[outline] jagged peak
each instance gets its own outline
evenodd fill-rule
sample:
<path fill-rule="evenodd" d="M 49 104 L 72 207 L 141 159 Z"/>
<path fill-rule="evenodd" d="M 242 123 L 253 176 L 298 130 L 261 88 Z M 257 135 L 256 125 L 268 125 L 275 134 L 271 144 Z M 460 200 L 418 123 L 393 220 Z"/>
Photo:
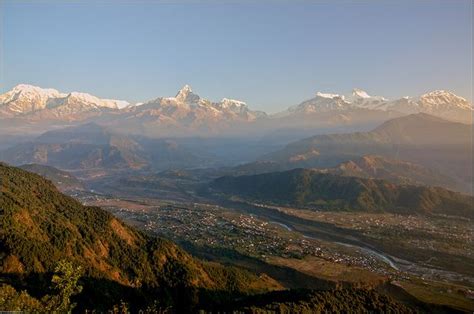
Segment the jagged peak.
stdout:
<path fill-rule="evenodd" d="M 195 102 L 199 101 L 200 97 L 198 95 L 194 94 L 190 85 L 186 84 L 180 89 L 174 98 L 175 99 L 180 103 Z"/>
<path fill-rule="evenodd" d="M 178 92 L 175 97 L 177 98 L 181 96 L 187 95 L 193 92 L 191 86 L 187 84 L 185 84 Z"/>

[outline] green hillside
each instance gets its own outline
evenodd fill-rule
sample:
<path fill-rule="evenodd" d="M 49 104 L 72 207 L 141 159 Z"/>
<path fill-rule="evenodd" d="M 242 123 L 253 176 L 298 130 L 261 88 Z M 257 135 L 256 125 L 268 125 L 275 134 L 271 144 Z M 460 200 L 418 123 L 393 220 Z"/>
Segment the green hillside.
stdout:
<path fill-rule="evenodd" d="M 47 179 L 52 181 L 58 189 L 62 191 L 73 190 L 83 190 L 84 186 L 82 182 L 73 175 L 68 172 L 60 170 L 56 168 L 50 166 L 35 164 L 27 164 L 19 167 L 25 170 L 38 174 Z"/>
<path fill-rule="evenodd" d="M 195 295 L 202 290 L 211 295 L 220 291 L 238 294 L 260 292 L 282 287 L 276 282 L 265 275 L 258 276 L 236 268 L 226 268 L 217 264 L 201 262 L 167 240 L 153 238 L 126 225 L 102 209 L 94 207 L 85 207 L 73 199 L 58 192 L 52 183 L 35 174 L 16 168 L 0 164 L 1 191 L 0 196 L 1 219 L 0 244 L 0 281 L 19 288 L 26 287 L 35 295 L 41 296 L 50 281 L 49 273 L 53 271 L 59 261 L 65 259 L 84 268 L 82 302 L 81 307 L 99 307 L 107 308 L 123 299 L 152 301 L 156 298 L 162 304 L 178 307 L 183 306 L 192 308 L 198 301 Z M 178 300 L 187 302 L 175 303 Z"/>
<path fill-rule="evenodd" d="M 327 210 L 353 210 L 373 212 L 430 213 L 457 215 L 467 217 L 474 217 L 473 198 L 468 196 L 441 188 L 406 185 L 396 185 L 383 180 L 341 176 L 325 173 L 321 173 L 316 170 L 306 169 L 296 169 L 291 171 L 267 173 L 256 175 L 234 177 L 228 176 L 217 179 L 211 183 L 211 188 L 229 195 L 237 195 L 257 201 Z"/>

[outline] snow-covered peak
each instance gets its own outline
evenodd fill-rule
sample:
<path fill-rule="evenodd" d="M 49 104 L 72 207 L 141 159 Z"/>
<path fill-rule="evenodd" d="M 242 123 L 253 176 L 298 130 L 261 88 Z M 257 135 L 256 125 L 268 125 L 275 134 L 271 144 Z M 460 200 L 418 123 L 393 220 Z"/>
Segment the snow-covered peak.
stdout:
<path fill-rule="evenodd" d="M 127 101 L 122 100 L 108 99 L 102 99 L 103 102 L 111 104 L 111 106 L 115 106 L 115 107 L 120 109 L 131 106 L 131 104 Z"/>
<path fill-rule="evenodd" d="M 370 100 L 375 101 L 373 100 L 382 101 L 386 101 L 388 100 L 384 97 L 380 96 L 374 96 L 369 94 L 365 91 L 361 89 L 357 88 L 354 88 L 352 91 L 351 95 L 347 97 L 351 102 L 356 101 L 366 100 Z"/>
<path fill-rule="evenodd" d="M 317 97 L 326 98 L 330 99 L 339 98 L 344 99 L 344 96 L 342 96 L 338 94 L 327 93 L 323 93 L 318 91 L 316 94 Z"/>
<path fill-rule="evenodd" d="M 468 101 L 464 98 L 459 96 L 449 91 L 441 90 L 435 90 L 424 94 L 419 97 L 420 100 L 425 99 L 437 99 L 440 101 L 447 101 L 449 100 L 459 102 L 466 102 Z"/>
<path fill-rule="evenodd" d="M 193 93 L 191 86 L 186 84 L 180 89 L 174 98 L 178 103 L 184 103 L 188 104 L 193 103 L 197 103 L 199 100 L 201 98 L 197 95 Z"/>
<path fill-rule="evenodd" d="M 245 102 L 238 100 L 231 99 L 227 98 L 223 98 L 220 103 L 224 107 L 228 107 L 232 106 L 239 107 L 245 107 L 247 106 Z"/>
<path fill-rule="evenodd" d="M 192 90 L 191 86 L 186 84 L 179 90 L 175 97 L 177 99 L 185 99 L 191 92 L 192 94 Z"/>
<path fill-rule="evenodd" d="M 36 86 L 25 84 L 19 84 L 9 91 L 1 95 L 0 96 L 0 106 L 4 107 L 8 111 L 18 114 L 22 114 L 37 110 L 44 109 L 47 103 L 50 99 L 64 97 L 65 95 L 54 89 L 44 89 Z"/>
<path fill-rule="evenodd" d="M 71 92 L 67 97 L 68 102 L 77 102 L 85 105 L 89 105 L 97 107 L 102 107 L 106 108 L 117 109 L 118 108 L 117 101 L 115 100 L 101 99 L 97 97 L 87 93 L 75 92 Z"/>
<path fill-rule="evenodd" d="M 299 104 L 288 109 L 288 113 L 315 113 L 324 112 L 345 110 L 349 108 L 350 103 L 346 101 L 344 96 L 336 94 L 317 92 L 315 97 L 311 99 L 305 101 Z"/>
<path fill-rule="evenodd" d="M 47 89 L 27 84 L 20 84 L 0 96 L 0 104 L 2 112 L 9 116 L 30 114 L 34 114 L 43 110 L 49 110 L 46 116 L 51 117 L 68 119 L 69 115 L 74 115 L 92 111 L 100 111 L 105 108 L 112 109 L 121 108 L 130 105 L 126 101 L 110 99 L 102 99 L 87 93 L 78 92 L 62 93 L 55 89 L 47 88 Z"/>
<path fill-rule="evenodd" d="M 441 90 L 436 90 L 422 95 L 418 98 L 418 102 L 420 106 L 438 108 L 445 108 L 443 109 L 451 108 L 472 109 L 472 105 L 464 98 L 457 95 L 449 91 Z"/>
<path fill-rule="evenodd" d="M 17 84 L 10 92 L 16 93 L 33 94 L 37 94 L 42 95 L 46 97 L 58 97 L 64 95 L 55 89 L 47 88 L 46 89 L 31 85 L 27 84 Z"/>
<path fill-rule="evenodd" d="M 345 99 L 354 107 L 368 109 L 376 109 L 380 110 L 381 108 L 387 101 L 384 97 L 378 96 L 374 96 L 370 95 L 365 91 L 361 89 L 354 88 L 350 94 Z"/>
<path fill-rule="evenodd" d="M 435 90 L 424 94 L 421 96 L 419 97 L 437 97 L 442 96 L 455 97 L 462 98 L 449 91 L 443 90 Z"/>
<path fill-rule="evenodd" d="M 371 97 L 366 91 L 356 88 L 355 87 L 352 91 L 352 96 L 362 98 L 369 98 Z"/>

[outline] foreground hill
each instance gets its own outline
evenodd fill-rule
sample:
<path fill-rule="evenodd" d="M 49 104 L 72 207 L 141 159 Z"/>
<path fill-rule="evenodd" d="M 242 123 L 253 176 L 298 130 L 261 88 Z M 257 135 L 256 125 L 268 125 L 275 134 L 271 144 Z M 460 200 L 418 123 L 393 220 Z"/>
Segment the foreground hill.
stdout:
<path fill-rule="evenodd" d="M 43 291 L 47 273 L 52 271 L 60 260 L 65 259 L 82 266 L 85 270 L 84 287 L 84 306 L 110 306 L 122 299 L 127 299 L 126 295 L 121 295 L 128 290 L 132 299 L 148 295 L 166 304 L 173 305 L 176 300 L 191 300 L 181 304 L 192 307 L 192 296 L 200 289 L 208 291 L 225 291 L 229 293 L 244 293 L 264 291 L 282 287 L 277 282 L 264 275 L 258 276 L 242 270 L 227 268 L 217 264 L 205 263 L 195 259 L 171 242 L 162 239 L 152 238 L 126 225 L 100 208 L 83 206 L 73 199 L 58 192 L 52 184 L 39 176 L 20 169 L 0 164 L 1 191 L 0 198 L 1 218 L 0 245 L 0 276 L 3 282 L 21 286 L 28 282 L 27 286 L 34 291 Z"/>
<path fill-rule="evenodd" d="M 256 175 L 233 177 L 229 176 L 216 179 L 211 184 L 212 189 L 231 195 L 236 195 L 256 201 L 311 208 L 341 210 L 355 210 L 373 212 L 429 213 L 438 214 L 455 215 L 474 218 L 473 198 L 465 195 L 440 188 L 406 185 L 396 185 L 383 180 L 339 176 L 308 169 L 296 169 L 288 171 L 267 173 Z"/>

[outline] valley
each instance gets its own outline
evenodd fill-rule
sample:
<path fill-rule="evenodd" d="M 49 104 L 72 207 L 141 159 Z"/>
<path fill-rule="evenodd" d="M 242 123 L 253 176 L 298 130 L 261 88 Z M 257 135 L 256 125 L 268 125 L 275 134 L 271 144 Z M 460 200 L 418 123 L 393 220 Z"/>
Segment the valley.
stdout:
<path fill-rule="evenodd" d="M 470 308 L 474 305 L 469 295 L 474 287 L 474 278 L 471 265 L 473 237 L 471 221 L 452 217 L 422 217 L 415 215 L 379 214 L 359 214 L 343 212 L 320 212 L 301 209 L 271 206 L 234 200 L 203 199 L 185 202 L 141 197 L 121 199 L 113 195 L 82 196 L 84 202 L 103 207 L 121 219 L 150 233 L 171 239 L 198 256 L 211 260 L 239 266 L 255 271 L 263 271 L 298 288 L 310 288 L 314 279 L 302 279 L 274 267 L 285 267 L 302 273 L 311 278 L 329 280 L 338 285 L 374 286 L 382 282 L 393 282 L 421 298 L 425 302 Z M 456 233 L 451 233 L 455 225 Z"/>

